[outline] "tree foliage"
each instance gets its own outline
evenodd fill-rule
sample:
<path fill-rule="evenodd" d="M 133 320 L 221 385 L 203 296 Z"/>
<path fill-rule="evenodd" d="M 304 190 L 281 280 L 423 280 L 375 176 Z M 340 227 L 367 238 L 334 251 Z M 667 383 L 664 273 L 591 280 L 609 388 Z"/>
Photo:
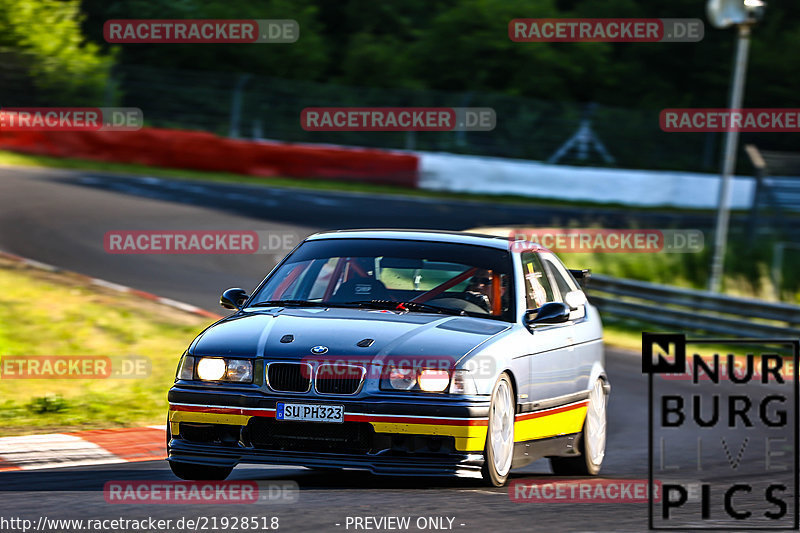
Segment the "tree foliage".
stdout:
<path fill-rule="evenodd" d="M 301 24 L 301 39 L 293 45 L 126 45 L 119 50 L 122 64 L 244 72 L 310 81 L 332 82 L 357 86 L 495 92 L 529 97 L 651 109 L 685 106 L 724 107 L 728 88 L 735 30 L 722 31 L 705 24 L 705 38 L 700 43 L 515 43 L 508 38 L 507 25 L 512 18 L 580 17 L 705 18 L 705 0 L 443 0 L 436 2 L 420 0 L 344 0 L 340 2 L 316 2 L 304 0 L 82 0 L 87 35 L 102 44 L 102 23 L 109 18 L 293 18 Z M 800 32 L 795 23 L 800 13 L 800 3 L 769 3 L 765 19 L 754 28 L 746 105 L 800 106 L 798 55 Z"/>
<path fill-rule="evenodd" d="M 102 53 L 101 48 L 97 43 L 87 41 L 82 32 L 81 23 L 80 0 L 0 0 L 0 49 L 3 59 L 0 71 L 5 79 L 3 105 L 22 105 L 41 104 L 46 101 L 51 105 L 80 105 L 84 103 L 96 103 L 104 94 L 108 77 L 114 58 L 112 53 Z"/>

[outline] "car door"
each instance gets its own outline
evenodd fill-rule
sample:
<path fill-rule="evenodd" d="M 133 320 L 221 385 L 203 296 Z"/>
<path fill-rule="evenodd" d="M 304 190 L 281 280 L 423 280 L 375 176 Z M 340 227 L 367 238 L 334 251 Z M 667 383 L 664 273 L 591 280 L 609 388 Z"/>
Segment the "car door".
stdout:
<path fill-rule="evenodd" d="M 539 324 L 528 328 L 528 333 L 526 350 L 529 361 L 529 383 L 522 395 L 528 396 L 519 399 L 523 412 L 558 405 L 561 397 L 566 404 L 569 396 L 577 392 L 577 371 L 575 367 L 578 361 L 571 343 L 572 320 L 561 324 Z M 526 306 L 528 310 L 536 309 L 545 303 L 560 301 L 561 297 L 540 257 L 538 252 L 522 252 L 520 256 L 523 278 Z"/>
<path fill-rule="evenodd" d="M 550 277 L 557 301 L 567 303 L 571 307 L 568 338 L 570 347 L 571 358 L 574 362 L 575 378 L 575 391 L 586 390 L 592 385 L 588 382 L 593 365 L 597 361 L 602 359 L 603 346 L 601 336 L 598 332 L 598 325 L 591 322 L 587 313 L 587 307 L 586 298 L 581 289 L 558 258 L 553 253 L 540 253 L 540 257 L 544 266 Z"/>

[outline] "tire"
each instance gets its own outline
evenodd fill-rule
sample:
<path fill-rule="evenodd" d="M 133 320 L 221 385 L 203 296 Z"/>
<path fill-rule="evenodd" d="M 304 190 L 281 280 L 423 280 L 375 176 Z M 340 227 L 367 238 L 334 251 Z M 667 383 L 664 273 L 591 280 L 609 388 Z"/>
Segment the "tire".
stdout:
<path fill-rule="evenodd" d="M 234 467 L 221 467 L 169 461 L 169 464 L 172 471 L 180 479 L 196 481 L 207 480 L 224 480 L 229 476 Z"/>
<path fill-rule="evenodd" d="M 506 484 L 512 464 L 514 449 L 514 425 L 516 406 L 512 385 L 508 374 L 502 373 L 498 379 L 493 389 L 489 415 L 487 436 L 484 451 L 484 462 L 481 472 L 485 481 L 492 486 L 501 487 Z"/>
<path fill-rule="evenodd" d="M 581 436 L 580 449 L 581 455 L 572 457 L 551 457 L 550 462 L 553 473 L 557 475 L 571 475 L 594 476 L 599 474 L 604 457 L 606 441 L 607 399 L 602 380 L 598 378 L 590 392 L 588 409 Z"/>

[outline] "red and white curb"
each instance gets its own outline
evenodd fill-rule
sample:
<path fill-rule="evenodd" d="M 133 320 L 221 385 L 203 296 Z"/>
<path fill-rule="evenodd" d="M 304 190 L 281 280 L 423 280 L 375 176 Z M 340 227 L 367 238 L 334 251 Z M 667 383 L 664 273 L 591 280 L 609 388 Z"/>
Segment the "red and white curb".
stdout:
<path fill-rule="evenodd" d="M 222 316 L 189 304 L 181 302 L 136 289 L 131 288 L 123 285 L 96 278 L 20 256 L 0 251 L 0 257 L 13 261 L 18 262 L 37 269 L 52 272 L 57 272 L 66 273 L 83 280 L 90 284 L 102 287 L 122 293 L 130 294 L 168 306 L 189 313 L 217 320 L 223 317 Z"/>
<path fill-rule="evenodd" d="M 94 465 L 102 465 L 145 461 L 162 460 L 166 458 L 166 431 L 164 426 L 151 426 L 141 428 L 92 430 L 79 432 L 9 437 L 0 438 L 0 472 Z"/>

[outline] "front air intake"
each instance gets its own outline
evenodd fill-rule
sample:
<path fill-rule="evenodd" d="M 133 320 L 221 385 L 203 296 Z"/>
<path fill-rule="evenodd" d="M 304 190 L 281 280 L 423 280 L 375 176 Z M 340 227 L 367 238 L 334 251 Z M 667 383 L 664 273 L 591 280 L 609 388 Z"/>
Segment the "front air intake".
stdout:
<path fill-rule="evenodd" d="M 273 391 L 302 393 L 310 391 L 311 385 L 311 365 L 304 363 L 269 363 L 267 373 L 268 385 Z"/>
<path fill-rule="evenodd" d="M 323 363 L 317 369 L 315 379 L 315 387 L 317 392 L 323 394 L 353 395 L 358 392 L 363 382 L 366 372 L 365 368 L 361 366 L 338 364 L 331 364 Z"/>

